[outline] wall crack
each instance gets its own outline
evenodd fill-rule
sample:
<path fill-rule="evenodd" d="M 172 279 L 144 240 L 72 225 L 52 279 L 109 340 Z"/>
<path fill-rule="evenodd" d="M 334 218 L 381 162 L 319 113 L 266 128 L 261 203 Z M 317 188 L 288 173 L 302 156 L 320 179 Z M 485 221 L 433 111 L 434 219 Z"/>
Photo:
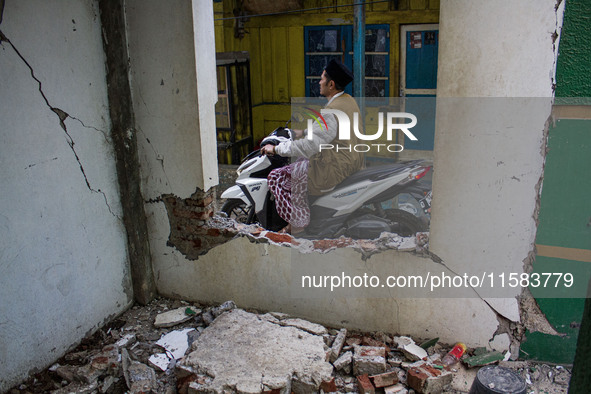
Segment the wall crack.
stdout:
<path fill-rule="evenodd" d="M 121 221 L 122 220 L 112 209 L 104 192 L 99 189 L 95 189 L 91 186 L 88 178 L 86 174 L 81 160 L 74 147 L 75 143 L 67 128 L 65 121 L 66 119 L 70 118 L 79 122 L 85 127 L 92 128 L 101 132 L 106 139 L 105 133 L 98 129 L 86 126 L 81 120 L 71 116 L 60 108 L 52 106 L 43 91 L 41 81 L 37 78 L 31 65 L 18 50 L 10 40 L 6 36 L 0 29 L 0 42 L 7 42 L 17 55 L 29 69 L 31 76 L 37 83 L 39 92 L 44 101 L 49 109 L 58 116 L 60 125 L 66 136 L 66 141 L 72 152 L 78 164 L 84 179 L 86 185 L 89 190 L 94 193 L 101 194 L 103 197 L 108 210 L 114 217 Z"/>

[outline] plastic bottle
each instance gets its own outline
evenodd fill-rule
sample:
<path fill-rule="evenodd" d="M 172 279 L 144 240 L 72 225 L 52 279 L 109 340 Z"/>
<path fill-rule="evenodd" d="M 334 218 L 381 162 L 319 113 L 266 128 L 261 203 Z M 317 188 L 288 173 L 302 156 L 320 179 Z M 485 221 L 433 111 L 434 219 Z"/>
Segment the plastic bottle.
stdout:
<path fill-rule="evenodd" d="M 466 345 L 462 343 L 458 343 L 442 358 L 442 364 L 444 367 L 448 367 L 452 366 L 458 362 L 466 350 Z"/>

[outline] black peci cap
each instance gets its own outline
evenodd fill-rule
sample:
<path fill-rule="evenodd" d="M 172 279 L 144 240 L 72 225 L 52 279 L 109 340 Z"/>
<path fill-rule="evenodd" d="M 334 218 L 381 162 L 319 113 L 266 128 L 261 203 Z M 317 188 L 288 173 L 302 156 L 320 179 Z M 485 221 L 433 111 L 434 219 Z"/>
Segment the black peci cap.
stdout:
<path fill-rule="evenodd" d="M 325 70 L 328 75 L 329 75 L 333 81 L 344 89 L 353 79 L 353 75 L 352 71 L 338 60 L 332 59 L 326 67 Z"/>

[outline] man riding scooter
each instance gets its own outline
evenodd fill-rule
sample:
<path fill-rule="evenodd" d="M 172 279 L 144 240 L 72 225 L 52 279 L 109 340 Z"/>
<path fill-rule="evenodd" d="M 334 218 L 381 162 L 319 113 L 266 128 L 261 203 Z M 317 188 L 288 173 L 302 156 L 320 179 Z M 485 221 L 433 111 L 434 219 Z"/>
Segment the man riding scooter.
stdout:
<path fill-rule="evenodd" d="M 344 149 L 328 150 L 319 150 L 320 144 L 330 144 L 334 146 L 347 146 L 358 142 L 354 132 L 348 133 L 353 137 L 346 141 L 339 139 L 338 124 L 336 117 L 328 115 L 325 119 L 326 131 L 315 124 L 312 131 L 314 139 L 302 138 L 307 134 L 308 130 L 292 130 L 298 139 L 283 142 L 277 145 L 266 145 L 261 148 L 261 153 L 265 155 L 278 155 L 297 159 L 298 160 L 287 166 L 273 170 L 268 177 L 268 185 L 275 199 L 276 208 L 279 216 L 289 224 L 281 232 L 296 234 L 310 223 L 310 211 L 308 203 L 308 196 L 320 196 L 327 193 L 349 176 L 361 169 L 363 161 L 362 153 Z M 343 90 L 354 79 L 350 69 L 334 58 L 326 67 L 319 82 L 321 95 L 329 99 L 325 109 L 334 109 L 342 111 L 352 120 L 354 113 L 360 112 L 357 102 Z"/>

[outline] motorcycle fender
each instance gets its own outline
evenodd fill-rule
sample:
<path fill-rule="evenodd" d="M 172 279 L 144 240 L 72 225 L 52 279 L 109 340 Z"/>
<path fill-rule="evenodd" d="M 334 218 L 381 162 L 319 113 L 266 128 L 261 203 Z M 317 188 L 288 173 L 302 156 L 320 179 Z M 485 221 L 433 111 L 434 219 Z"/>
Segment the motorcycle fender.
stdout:
<path fill-rule="evenodd" d="M 267 180 L 259 178 L 250 178 L 248 179 L 242 180 L 238 183 L 242 185 L 248 192 L 253 200 L 255 204 L 255 211 L 258 212 L 263 208 L 266 197 L 269 189 L 268 190 Z M 248 197 L 244 196 L 243 200 L 248 201 Z"/>
<path fill-rule="evenodd" d="M 224 199 L 239 199 L 247 203 L 247 204 L 251 204 L 239 186 L 235 185 L 225 190 L 220 197 Z"/>

